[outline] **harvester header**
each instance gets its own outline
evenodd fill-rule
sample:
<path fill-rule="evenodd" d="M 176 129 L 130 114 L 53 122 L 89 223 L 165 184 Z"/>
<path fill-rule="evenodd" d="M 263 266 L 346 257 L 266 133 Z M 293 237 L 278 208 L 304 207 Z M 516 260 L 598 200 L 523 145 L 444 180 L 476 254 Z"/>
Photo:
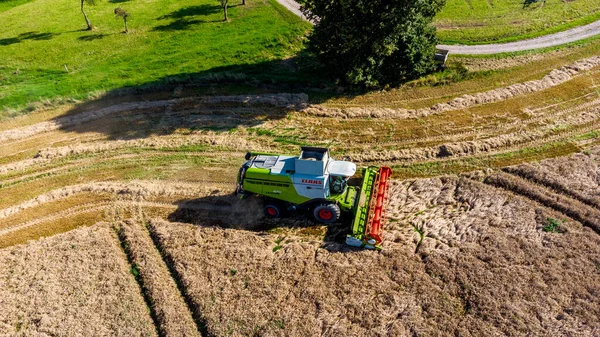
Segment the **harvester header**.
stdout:
<path fill-rule="evenodd" d="M 352 233 L 347 236 L 346 243 L 350 245 L 372 249 L 381 249 L 390 178 L 392 172 L 389 167 L 369 167 L 359 170 L 363 176 L 362 182 L 357 186 L 350 185 L 349 180 L 357 171 L 356 165 L 349 161 L 331 159 L 328 148 L 312 147 L 303 147 L 300 156 L 284 155 L 260 152 L 248 152 L 245 157 L 246 161 L 239 169 L 237 193 L 242 199 L 252 194 L 265 197 L 265 215 L 272 217 L 281 217 L 286 211 L 297 210 L 306 210 L 311 212 L 317 221 L 325 223 L 337 222 L 343 211 L 352 215 Z"/>

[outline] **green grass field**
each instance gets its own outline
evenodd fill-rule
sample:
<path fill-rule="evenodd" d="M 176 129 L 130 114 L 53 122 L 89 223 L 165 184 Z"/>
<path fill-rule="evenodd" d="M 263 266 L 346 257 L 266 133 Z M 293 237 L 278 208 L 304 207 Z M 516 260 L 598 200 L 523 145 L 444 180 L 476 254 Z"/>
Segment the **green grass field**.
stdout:
<path fill-rule="evenodd" d="M 85 31 L 86 25 L 76 0 L 12 0 L 0 2 L 0 20 L 3 24 L 0 33 L 0 103 L 0 110 L 23 107 L 29 103 L 58 98 L 84 98 L 91 92 L 166 82 L 173 76 L 180 78 L 198 77 L 213 70 L 225 71 L 254 64 L 266 64 L 268 69 L 276 61 L 295 55 L 302 47 L 309 25 L 289 12 L 272 0 L 263 1 L 249 0 L 245 6 L 237 2 L 230 2 L 229 22 L 222 22 L 223 16 L 218 0 L 138 0 L 134 1 L 102 0 L 95 6 L 85 7 L 88 16 L 95 27 L 94 31 Z M 118 6 L 130 11 L 129 27 L 130 33 L 124 34 L 123 20 L 115 18 L 113 11 Z M 277 74 L 279 69 L 269 69 Z"/>
<path fill-rule="evenodd" d="M 290 84 L 276 87 L 280 90 L 306 90 L 305 86 L 322 86 L 326 82 L 321 71 L 315 71 L 313 60 L 301 54 L 310 26 L 272 0 L 248 0 L 246 7 L 235 1 L 229 8 L 230 22 L 224 22 L 218 0 L 135 0 L 101 0 L 94 6 L 86 6 L 86 11 L 95 29 L 88 32 L 77 0 L 0 0 L 0 22 L 4 23 L 0 35 L 0 111 L 0 119 L 36 108 L 34 103 L 60 101 L 67 99 L 84 99 L 92 94 L 128 87 L 172 90 L 177 83 L 218 84 L 202 91 L 212 93 L 245 93 L 255 90 L 265 90 L 251 83 Z M 600 18 L 600 0 L 583 0 L 579 2 L 560 2 L 556 0 L 531 4 L 526 8 L 518 1 L 502 3 L 492 0 L 450 0 L 436 20 L 440 37 L 445 42 L 473 43 L 479 41 L 508 40 L 555 30 Z M 116 6 L 130 11 L 129 34 L 124 34 L 123 22 L 112 14 Z M 315 92 L 311 96 L 329 99 L 332 94 Z M 297 63 L 283 61 L 298 54 Z"/>
<path fill-rule="evenodd" d="M 506 42 L 548 34 L 595 21 L 600 19 L 600 0 L 581 0 L 577 1 L 567 0 L 539 0 L 535 3 L 531 0 L 447 0 L 446 6 L 437 16 L 435 20 L 440 41 L 448 43 L 475 44 L 479 43 Z"/>
<path fill-rule="evenodd" d="M 0 13 L 15 7 L 19 5 L 24 4 L 33 0 L 0 0 Z"/>

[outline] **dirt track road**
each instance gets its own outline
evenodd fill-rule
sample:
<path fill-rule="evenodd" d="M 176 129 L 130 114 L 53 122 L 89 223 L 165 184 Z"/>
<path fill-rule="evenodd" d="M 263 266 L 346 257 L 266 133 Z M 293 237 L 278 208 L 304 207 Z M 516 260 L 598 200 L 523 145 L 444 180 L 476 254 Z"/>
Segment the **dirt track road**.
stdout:
<path fill-rule="evenodd" d="M 561 32 L 547 35 L 536 38 L 507 43 L 497 44 L 473 45 L 438 45 L 437 48 L 448 50 L 453 54 L 493 54 L 522 51 L 556 46 L 588 38 L 600 34 L 600 19 L 590 24 L 574 28 Z M 303 19 L 308 21 L 300 10 L 300 4 L 292 0 L 278 0 L 279 3 Z"/>

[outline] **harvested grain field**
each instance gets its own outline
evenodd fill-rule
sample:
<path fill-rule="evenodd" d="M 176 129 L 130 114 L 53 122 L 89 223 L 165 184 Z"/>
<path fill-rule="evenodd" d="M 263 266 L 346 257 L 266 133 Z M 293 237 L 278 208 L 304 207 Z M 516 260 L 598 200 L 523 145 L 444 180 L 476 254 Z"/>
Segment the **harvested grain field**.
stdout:
<path fill-rule="evenodd" d="M 571 197 L 580 201 L 592 207 L 600 208 L 600 162 L 600 148 L 596 148 L 591 150 L 569 156 L 545 160 L 535 163 L 528 163 L 516 166 L 507 167 L 503 170 L 524 178 L 541 185 L 549 187 L 553 190 Z"/>
<path fill-rule="evenodd" d="M 151 229 L 187 291 L 195 308 L 206 320 L 209 333 L 219 336 L 236 335 L 350 336 L 429 335 L 518 336 L 529 333 L 536 335 L 579 335 L 592 336 L 600 331 L 600 308 L 597 301 L 600 290 L 600 237 L 593 231 L 570 219 L 563 223 L 558 233 L 544 233 L 543 228 L 552 217 L 563 218 L 561 214 L 543 206 L 469 179 L 452 177 L 424 179 L 395 184 L 392 189 L 392 224 L 388 228 L 386 247 L 383 253 L 354 250 L 338 243 L 320 244 L 295 233 L 263 234 L 241 230 L 214 228 L 157 221 L 152 222 Z"/>
<path fill-rule="evenodd" d="M 91 228 L 77 229 L 71 232 L 29 243 L 0 250 L 0 332 L 1 336 L 157 336 L 154 325 L 139 288 L 130 272 L 130 267 L 125 258 L 115 233 L 108 225 L 97 225 Z"/>
<path fill-rule="evenodd" d="M 499 335 L 600 336 L 600 99 L 598 95 L 600 59 L 596 56 L 569 61 L 539 76 L 476 91 L 472 82 L 453 92 L 447 88 L 417 91 L 400 99 L 354 105 L 341 99 L 317 104 L 305 94 L 280 94 L 146 99 L 135 97 L 110 98 L 36 112 L 0 122 L 0 257 L 4 267 L 0 272 L 0 335 L 81 335 L 323 336 L 495 336 Z M 347 217 L 327 227 L 300 213 L 278 220 L 262 218 L 262 199 L 239 200 L 232 195 L 238 170 L 247 150 L 297 155 L 299 145 L 329 146 L 335 158 L 349 156 L 360 166 L 389 165 L 394 171 L 383 252 L 353 250 L 342 244 L 350 229 Z M 421 97 L 422 92 L 435 92 L 437 96 Z M 41 302 L 55 295 L 55 302 Z"/>
<path fill-rule="evenodd" d="M 175 284 L 174 280 L 170 277 L 169 272 L 160 255 L 142 224 L 131 221 L 126 221 L 119 224 L 118 232 L 124 243 L 125 249 L 132 263 L 138 271 L 142 290 L 146 293 L 161 336 L 200 336 L 196 326 L 188 309 Z"/>

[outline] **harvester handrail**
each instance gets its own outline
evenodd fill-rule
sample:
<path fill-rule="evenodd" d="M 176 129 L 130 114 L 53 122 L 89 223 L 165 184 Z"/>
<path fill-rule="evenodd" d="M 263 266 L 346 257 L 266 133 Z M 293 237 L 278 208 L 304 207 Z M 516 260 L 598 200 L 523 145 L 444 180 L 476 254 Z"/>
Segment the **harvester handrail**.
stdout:
<path fill-rule="evenodd" d="M 247 160 L 248 160 L 252 157 L 263 155 L 264 156 L 272 156 L 277 157 L 281 156 L 283 155 L 279 154 L 264 152 L 254 152 L 250 151 L 246 153 L 245 158 Z M 286 156 L 285 154 L 284 156 Z"/>

